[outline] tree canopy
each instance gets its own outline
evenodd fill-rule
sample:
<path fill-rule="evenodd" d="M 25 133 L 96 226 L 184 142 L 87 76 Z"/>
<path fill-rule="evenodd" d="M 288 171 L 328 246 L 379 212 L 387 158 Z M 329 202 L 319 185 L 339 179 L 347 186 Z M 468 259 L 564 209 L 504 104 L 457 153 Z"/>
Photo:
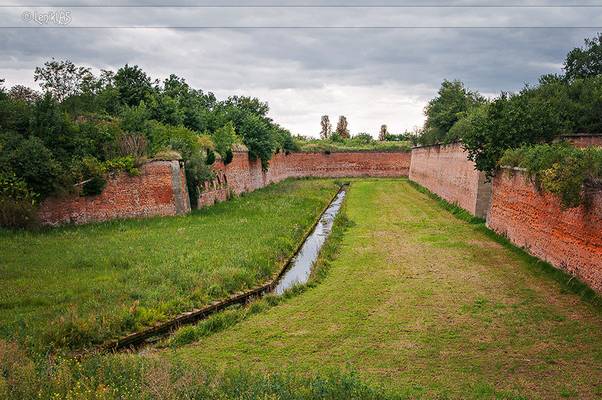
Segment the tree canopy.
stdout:
<path fill-rule="evenodd" d="M 274 151 L 290 151 L 296 146 L 289 131 L 276 124 L 268 117 L 269 105 L 256 98 L 243 96 L 233 96 L 219 102 L 214 94 L 190 87 L 186 80 L 173 74 L 162 81 L 154 80 L 137 65 L 126 65 L 114 72 L 104 70 L 96 77 L 89 68 L 75 65 L 69 60 L 61 61 L 52 59 L 34 70 L 34 79 L 39 84 L 41 92 L 19 85 L 6 89 L 0 80 L 0 174 L 3 182 L 15 182 L 33 193 L 26 198 L 42 200 L 46 196 L 76 191 L 83 195 L 94 194 L 102 189 L 102 177 L 116 168 L 135 174 L 137 165 L 149 157 L 163 157 L 176 151 L 181 155 L 186 163 L 191 199 L 194 203 L 203 180 L 212 178 L 210 164 L 215 159 L 214 150 L 227 162 L 232 158 L 231 147 L 238 142 L 246 145 L 252 158 L 260 159 L 265 169 Z M 83 185 L 79 182 L 93 182 L 97 178 L 97 185 Z"/>
<path fill-rule="evenodd" d="M 602 34 L 592 39 L 586 39 L 584 48 L 578 48 L 569 52 L 566 58 L 564 75 L 543 75 L 537 85 L 526 86 L 518 93 L 502 92 L 497 98 L 486 100 L 477 93 L 467 90 L 460 81 L 444 81 L 436 97 L 425 108 L 426 122 L 418 137 L 419 144 L 445 143 L 460 140 L 478 169 L 484 171 L 490 176 L 494 174 L 500 158 L 506 150 L 533 144 L 550 142 L 567 133 L 589 133 L 602 132 Z"/>

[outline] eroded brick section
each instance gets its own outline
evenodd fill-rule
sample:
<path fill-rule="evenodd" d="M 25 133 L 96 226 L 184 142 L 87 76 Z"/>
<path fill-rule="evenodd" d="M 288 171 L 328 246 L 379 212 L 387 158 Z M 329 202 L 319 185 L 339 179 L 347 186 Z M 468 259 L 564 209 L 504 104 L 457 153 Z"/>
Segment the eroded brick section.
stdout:
<path fill-rule="evenodd" d="M 225 166 L 220 162 L 216 162 L 214 168 L 219 179 L 208 185 L 199 197 L 199 206 L 206 206 L 227 199 L 229 193 L 239 194 L 245 192 L 249 192 L 263 187 L 271 183 L 276 183 L 288 178 L 315 177 L 394 177 L 408 176 L 411 152 L 339 152 L 327 154 L 323 153 L 292 153 L 288 155 L 281 153 L 274 155 L 270 161 L 268 172 L 262 172 L 261 163 L 257 160 L 251 162 L 247 152 L 235 152 L 232 162 Z"/>
<path fill-rule="evenodd" d="M 483 173 L 476 170 L 473 162 L 468 160 L 466 152 L 457 144 L 420 147 L 412 150 L 411 164 L 409 172 L 409 178 L 450 202 L 456 204 L 474 215 L 481 217 L 485 216 L 488 208 L 491 194 L 491 184 L 487 182 Z"/>
<path fill-rule="evenodd" d="M 156 161 L 143 164 L 140 176 L 130 176 L 125 173 L 121 173 L 108 180 L 106 187 L 100 195 L 83 197 L 50 198 L 45 200 L 40 206 L 39 217 L 43 224 L 56 225 L 71 223 L 79 224 L 121 218 L 173 215 L 190 212 L 190 207 L 184 171 L 180 168 L 179 161 Z"/>
<path fill-rule="evenodd" d="M 602 293 L 602 190 L 593 194 L 590 208 L 581 207 L 563 210 L 557 197 L 553 195 L 538 193 L 535 187 L 518 171 L 503 170 L 495 177 L 493 183 L 493 194 L 490 211 L 487 220 L 487 225 L 495 231 L 505 236 L 515 244 L 526 249 L 530 254 L 547 261 L 556 267 L 564 270 L 576 276 L 595 290 Z"/>
<path fill-rule="evenodd" d="M 219 160 L 214 166 L 214 170 L 217 178 L 210 182 L 205 182 L 201 190 L 198 200 L 198 208 L 210 206 L 228 199 L 230 194 L 230 190 L 227 184 L 227 180 L 225 176 L 224 166 Z"/>

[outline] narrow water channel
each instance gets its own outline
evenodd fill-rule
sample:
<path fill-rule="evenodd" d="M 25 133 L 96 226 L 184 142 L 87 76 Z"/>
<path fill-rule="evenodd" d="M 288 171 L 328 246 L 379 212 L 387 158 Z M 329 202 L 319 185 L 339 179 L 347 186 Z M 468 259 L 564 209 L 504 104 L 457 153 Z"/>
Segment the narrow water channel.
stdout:
<path fill-rule="evenodd" d="M 282 277 L 274 290 L 275 294 L 279 295 L 296 284 L 302 284 L 307 282 L 311 274 L 312 268 L 316 261 L 320 251 L 331 231 L 334 220 L 340 209 L 346 194 L 346 190 L 342 189 L 323 214 L 314 229 L 304 242 L 301 248 L 291 261 L 291 266 Z"/>

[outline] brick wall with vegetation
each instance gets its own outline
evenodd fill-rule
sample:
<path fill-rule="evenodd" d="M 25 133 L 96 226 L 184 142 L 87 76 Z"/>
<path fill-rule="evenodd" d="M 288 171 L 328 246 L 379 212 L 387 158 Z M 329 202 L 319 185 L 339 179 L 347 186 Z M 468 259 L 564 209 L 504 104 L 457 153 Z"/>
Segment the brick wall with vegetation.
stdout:
<path fill-rule="evenodd" d="M 490 228 L 506 237 L 515 244 L 525 248 L 528 252 L 577 277 L 598 292 L 602 292 L 602 189 L 589 193 L 589 199 L 586 204 L 571 208 L 563 207 L 559 197 L 551 193 L 538 191 L 534 184 L 529 180 L 524 172 L 508 169 L 499 172 L 493 180 L 493 192 L 491 208 L 486 222 Z"/>
<path fill-rule="evenodd" d="M 41 223 L 49 225 L 56 225 L 70 223 L 80 224 L 122 218 L 177 215 L 189 212 L 190 208 L 184 172 L 177 161 L 153 161 L 142 165 L 140 174 L 136 176 L 131 176 L 123 172 L 108 180 L 104 190 L 99 195 L 89 196 L 82 196 L 72 195 L 65 197 L 51 197 L 44 200 L 40 205 L 38 215 Z"/>

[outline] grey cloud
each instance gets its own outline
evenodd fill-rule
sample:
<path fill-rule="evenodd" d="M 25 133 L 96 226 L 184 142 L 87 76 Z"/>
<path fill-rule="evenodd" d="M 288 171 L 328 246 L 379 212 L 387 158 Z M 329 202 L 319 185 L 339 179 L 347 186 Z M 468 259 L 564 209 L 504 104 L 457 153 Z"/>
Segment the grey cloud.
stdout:
<path fill-rule="evenodd" d="M 407 129 L 420 122 L 418 115 L 428 98 L 433 97 L 442 79 L 461 79 L 471 88 L 486 93 L 497 93 L 502 90 L 519 90 L 525 82 L 534 83 L 541 74 L 561 72 L 559 68 L 568 50 L 582 44 L 583 38 L 592 36 L 596 30 L 580 29 L 283 29 L 230 30 L 209 29 L 0 29 L 0 77 L 6 77 L 9 84 L 22 83 L 24 76 L 32 76 L 34 67 L 53 57 L 93 67 L 115 69 L 126 63 L 138 64 L 154 77 L 165 78 L 170 72 L 186 78 L 193 86 L 225 95 L 231 93 L 257 94 L 272 103 L 273 117 L 299 132 L 313 133 L 322 112 L 347 113 L 354 129 L 353 113 L 358 114 L 358 129 L 376 131 L 380 122 L 387 122 L 395 129 Z M 186 11 L 150 10 L 152 18 L 160 19 L 162 12 L 177 13 Z M 376 116 L 370 120 L 369 112 Z"/>

